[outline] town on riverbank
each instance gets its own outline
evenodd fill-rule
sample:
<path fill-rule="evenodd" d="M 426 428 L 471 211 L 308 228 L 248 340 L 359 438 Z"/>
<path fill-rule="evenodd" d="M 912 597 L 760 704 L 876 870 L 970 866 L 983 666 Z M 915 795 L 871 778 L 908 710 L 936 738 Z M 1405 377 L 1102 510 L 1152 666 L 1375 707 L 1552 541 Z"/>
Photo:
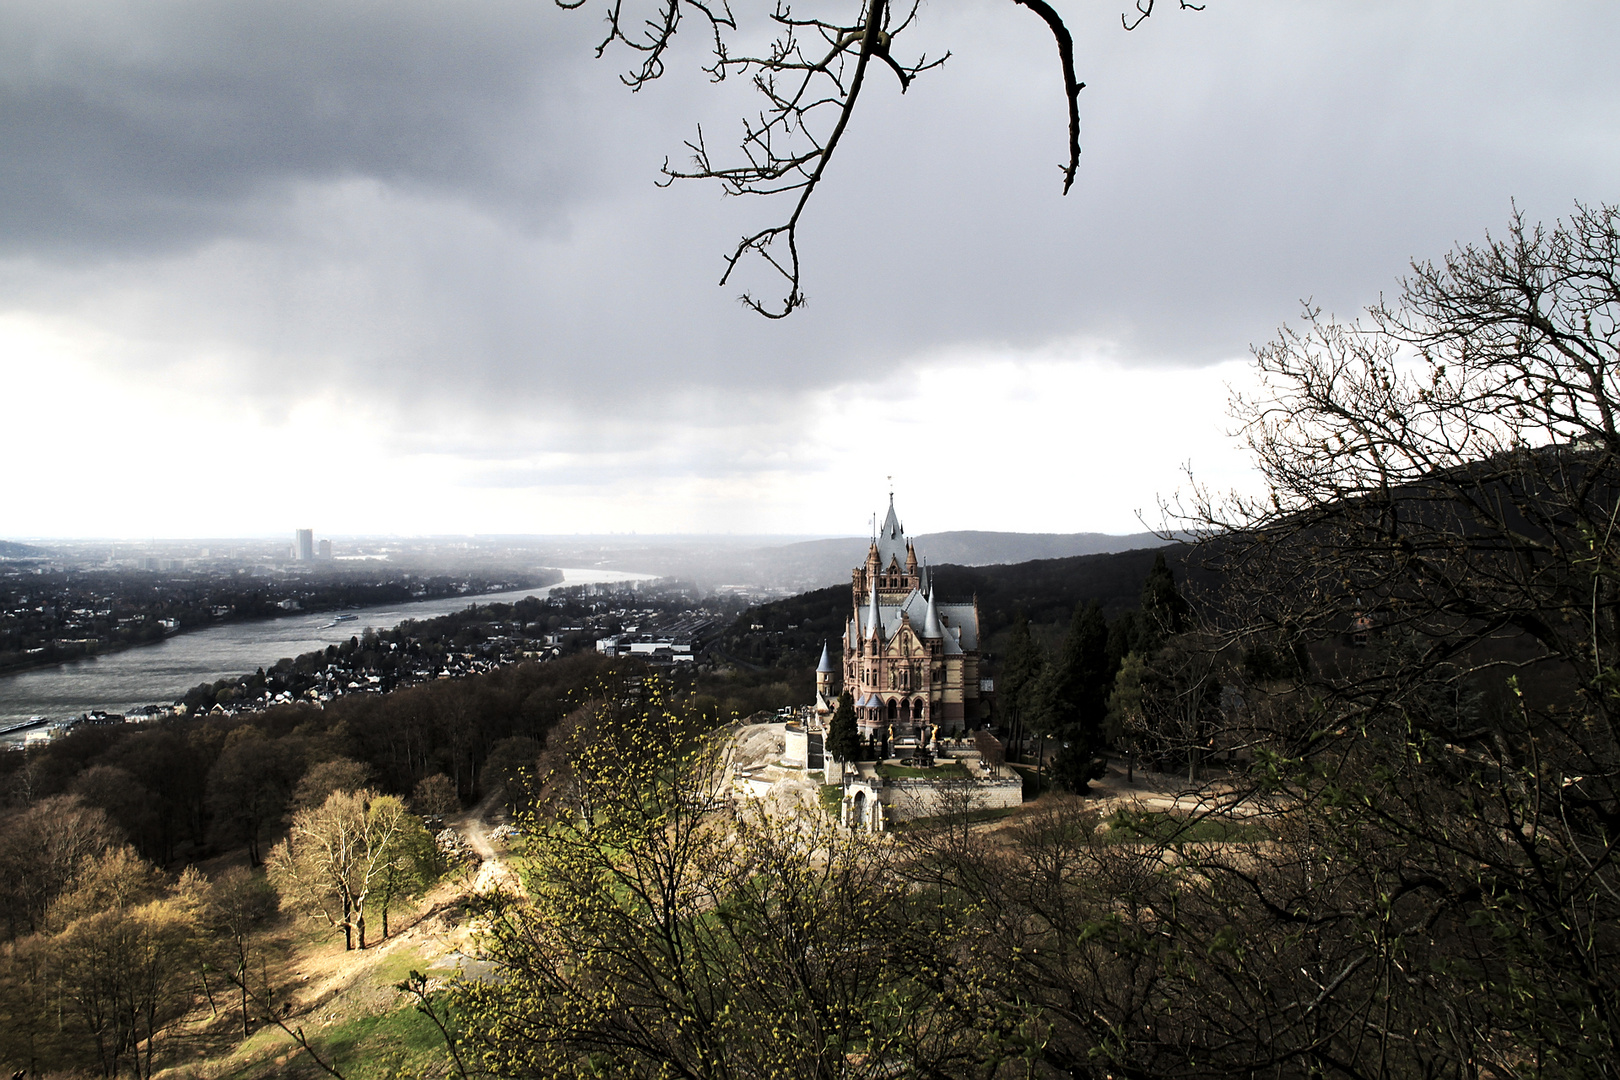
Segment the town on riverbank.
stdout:
<path fill-rule="evenodd" d="M 149 559 L 143 567 L 76 560 L 13 560 L 0 565 L 0 674 L 53 665 L 158 642 L 172 635 L 224 623 L 278 618 L 301 612 L 340 612 L 379 605 L 552 585 L 562 580 L 562 572 L 547 568 L 516 572 L 436 572 L 371 562 L 353 564 L 230 559 L 190 561 Z"/>
<path fill-rule="evenodd" d="M 590 584 L 548 590 L 553 596 L 524 595 L 520 588 L 509 602 L 472 603 L 462 610 L 427 619 L 407 619 L 388 629 L 355 624 L 355 633 L 337 644 L 268 662 L 251 672 L 201 683 L 175 699 L 119 710 L 98 707 L 67 717 L 38 716 L 3 726 L 0 735 L 23 735 L 10 745 L 24 747 L 54 739 L 76 728 L 145 723 L 180 716 L 235 716 L 295 703 L 323 706 L 353 694 L 381 694 L 423 683 L 475 675 L 519 662 L 548 660 L 587 650 L 606 656 L 634 656 L 659 667 L 687 666 L 706 659 L 708 650 L 738 601 L 695 597 L 690 586 L 667 582 Z M 333 624 L 347 626 L 339 614 Z"/>

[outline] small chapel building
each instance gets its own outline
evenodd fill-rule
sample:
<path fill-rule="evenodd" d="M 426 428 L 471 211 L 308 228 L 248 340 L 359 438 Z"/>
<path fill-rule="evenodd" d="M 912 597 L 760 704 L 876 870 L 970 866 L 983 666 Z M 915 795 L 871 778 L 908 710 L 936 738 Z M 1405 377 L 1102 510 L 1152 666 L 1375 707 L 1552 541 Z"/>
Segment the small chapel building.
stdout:
<path fill-rule="evenodd" d="M 892 746 L 925 744 L 943 736 L 955 736 L 978 726 L 987 718 L 988 702 L 980 695 L 980 621 L 977 599 L 948 601 L 936 594 L 928 566 L 920 561 L 896 514 L 891 493 L 887 516 L 872 540 L 865 564 L 852 570 L 852 611 L 843 636 L 843 690 L 852 694 L 860 735 Z"/>

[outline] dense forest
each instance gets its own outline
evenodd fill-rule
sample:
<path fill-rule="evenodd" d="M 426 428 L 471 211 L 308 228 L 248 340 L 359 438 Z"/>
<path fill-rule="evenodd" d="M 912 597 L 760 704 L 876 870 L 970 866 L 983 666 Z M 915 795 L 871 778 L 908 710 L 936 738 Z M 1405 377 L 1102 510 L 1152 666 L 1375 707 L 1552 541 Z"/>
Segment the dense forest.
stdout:
<path fill-rule="evenodd" d="M 232 716 L 186 715 L 141 724 L 81 725 L 46 745 L 0 755 L 0 790 L 8 807 L 24 807 L 55 796 L 72 796 L 108 812 L 143 856 L 164 866 L 187 861 L 239 844 L 255 844 L 279 827 L 281 806 L 309 769 L 337 758 L 357 762 L 379 790 L 408 796 L 424 778 L 444 774 L 462 803 L 482 796 L 487 762 L 520 749 L 543 748 L 549 729 L 606 673 L 645 670 L 632 660 L 608 661 L 589 651 L 551 661 L 512 664 L 478 676 L 434 681 L 392 693 L 354 694 L 325 705 L 291 704 Z M 813 686 L 807 675 L 795 685 L 769 672 L 676 673 L 676 693 L 697 697 L 724 715 L 747 715 L 808 698 Z M 302 658 L 221 686 L 200 687 L 189 695 L 200 703 L 249 692 L 311 661 Z M 379 663 L 395 654 L 381 637 L 369 635 L 353 644 Z M 0 891 L 17 883 L 19 876 L 0 870 Z"/>
<path fill-rule="evenodd" d="M 942 598 L 978 598 L 981 620 L 981 638 L 993 652 L 1020 616 L 1031 624 L 1037 637 L 1057 643 L 1077 607 L 1096 600 L 1108 617 L 1117 617 L 1137 608 L 1144 579 L 1161 551 L 1185 588 L 1202 589 L 1213 578 L 1197 560 L 1189 564 L 1184 545 L 979 567 L 945 565 L 932 568 L 933 578 Z M 843 584 L 752 607 L 737 618 L 723 638 L 728 655 L 759 665 L 786 664 L 813 668 L 825 641 L 837 652 L 852 611 L 850 585 Z"/>
<path fill-rule="evenodd" d="M 367 935 L 386 936 L 389 910 L 417 895 L 446 867 L 422 825 L 503 787 L 512 810 L 526 808 L 553 728 L 595 695 L 639 699 L 650 673 L 634 660 L 610 661 L 588 651 L 553 660 L 510 664 L 484 674 L 432 682 L 389 693 L 351 695 L 324 705 L 293 704 L 242 713 L 177 716 L 139 724 L 82 725 L 46 745 L 0 754 L 0 1056 L 34 1069 L 89 1068 L 108 1076 L 128 1067 L 144 1075 L 162 1061 L 165 1033 L 190 1007 L 199 971 L 230 971 L 227 954 L 280 907 L 325 918 L 349 943 L 363 948 Z M 772 677 L 682 672 L 662 692 L 714 716 L 745 715 L 785 705 L 796 689 Z M 338 876 L 376 882 L 353 896 L 321 886 L 335 870 L 308 863 L 310 843 L 324 829 L 348 829 L 369 861 Z M 217 871 L 205 878 L 194 866 L 239 852 L 256 872 Z M 162 965 L 123 972 L 129 981 L 108 983 L 85 963 L 156 964 Z M 439 628 L 450 638 L 478 637 L 481 627 L 465 612 Z M 265 1008 L 237 985 L 244 1028 Z M 86 952 L 91 934 L 114 935 L 101 962 Z M 117 1014 L 121 1001 L 133 1001 L 147 1016 Z M 388 654 L 372 634 L 360 647 Z"/>

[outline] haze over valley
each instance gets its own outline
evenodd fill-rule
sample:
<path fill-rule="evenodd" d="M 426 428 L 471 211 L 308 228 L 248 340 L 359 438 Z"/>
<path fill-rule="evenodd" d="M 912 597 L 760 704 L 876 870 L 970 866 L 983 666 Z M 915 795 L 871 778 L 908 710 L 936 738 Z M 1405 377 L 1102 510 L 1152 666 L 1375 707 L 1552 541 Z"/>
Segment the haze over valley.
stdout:
<path fill-rule="evenodd" d="M 562 1080 L 1108 1080 L 1620 1080 L 1620 38 L 1613 0 L 1086 0 L 969 4 L 887 0 L 476 0 L 6 0 L 0 11 L 0 699 L 0 1075 L 20 1080 Z"/>

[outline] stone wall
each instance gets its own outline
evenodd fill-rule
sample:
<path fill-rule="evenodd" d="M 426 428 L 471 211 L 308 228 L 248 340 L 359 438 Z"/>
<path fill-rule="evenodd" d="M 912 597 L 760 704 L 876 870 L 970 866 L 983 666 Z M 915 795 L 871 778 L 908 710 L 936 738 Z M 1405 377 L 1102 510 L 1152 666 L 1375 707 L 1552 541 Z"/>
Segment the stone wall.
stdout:
<path fill-rule="evenodd" d="M 996 780 L 889 780 L 882 789 L 882 798 L 889 811 L 890 820 L 896 821 L 939 816 L 944 814 L 1020 806 L 1022 802 L 1022 780 L 1015 777 Z"/>
<path fill-rule="evenodd" d="M 1016 774 L 997 778 L 886 780 L 876 776 L 867 765 L 858 775 L 852 768 L 844 779 L 841 821 L 847 827 L 881 831 L 894 822 L 941 816 L 945 814 L 1014 807 L 1022 804 L 1022 780 Z"/>
<path fill-rule="evenodd" d="M 783 765 L 799 768 L 805 768 L 808 760 L 808 734 L 803 724 L 791 722 L 784 725 L 785 747 L 781 760 Z"/>

